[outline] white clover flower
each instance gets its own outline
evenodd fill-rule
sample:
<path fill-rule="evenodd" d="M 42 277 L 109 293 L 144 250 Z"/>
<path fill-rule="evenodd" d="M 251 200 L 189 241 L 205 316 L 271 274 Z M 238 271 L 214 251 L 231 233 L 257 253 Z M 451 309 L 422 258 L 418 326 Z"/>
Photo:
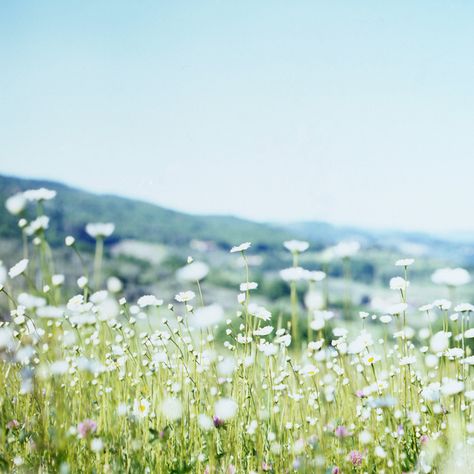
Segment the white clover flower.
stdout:
<path fill-rule="evenodd" d="M 390 279 L 390 289 L 395 290 L 406 290 L 410 284 L 410 282 L 401 277 L 394 277 Z"/>
<path fill-rule="evenodd" d="M 251 244 L 250 242 L 246 242 L 237 246 L 233 246 L 230 251 L 230 253 L 242 252 L 250 248 Z"/>
<path fill-rule="evenodd" d="M 158 299 L 155 295 L 142 295 L 137 301 L 138 306 L 141 308 L 145 308 L 151 306 L 160 306 L 164 303 L 162 299 Z"/>
<path fill-rule="evenodd" d="M 13 215 L 17 215 L 21 213 L 24 209 L 26 205 L 26 199 L 23 193 L 20 192 L 8 198 L 5 202 L 5 206 L 8 212 Z"/>
<path fill-rule="evenodd" d="M 179 269 L 176 273 L 177 278 L 182 281 L 200 281 L 204 279 L 208 275 L 209 271 L 209 266 L 203 262 L 196 261 L 192 261 L 187 265 Z"/>
<path fill-rule="evenodd" d="M 28 259 L 22 259 L 16 264 L 12 267 L 10 269 L 8 273 L 9 277 L 12 279 L 24 273 L 28 265 L 29 261 Z"/>
<path fill-rule="evenodd" d="M 246 282 L 240 284 L 240 292 L 244 292 L 256 289 L 258 287 L 258 283 L 254 282 Z"/>
<path fill-rule="evenodd" d="M 113 233 L 115 229 L 115 225 L 112 223 L 88 223 L 85 228 L 87 234 L 93 238 L 97 239 L 98 238 L 107 238 Z"/>
<path fill-rule="evenodd" d="M 451 286 L 455 287 L 465 285 L 471 281 L 470 275 L 466 269 L 460 268 L 443 268 L 435 271 L 431 278 L 433 283 L 442 285 Z"/>
<path fill-rule="evenodd" d="M 309 243 L 305 241 L 293 240 L 288 240 L 290 241 L 285 241 L 283 245 L 288 250 L 293 253 L 301 253 L 305 251 L 309 248 Z"/>
<path fill-rule="evenodd" d="M 221 398 L 215 403 L 214 408 L 214 413 L 216 417 L 220 420 L 226 421 L 232 419 L 236 415 L 238 408 L 237 403 L 233 399 L 227 398 Z"/>
<path fill-rule="evenodd" d="M 397 266 L 401 266 L 406 267 L 411 265 L 416 261 L 412 258 L 407 258 L 403 259 L 400 259 L 395 262 L 396 267 Z"/>
<path fill-rule="evenodd" d="M 179 302 L 184 303 L 188 302 L 194 299 L 196 295 L 195 294 L 193 291 L 190 290 L 188 291 L 179 292 L 176 296 L 175 294 L 175 300 Z"/>
<path fill-rule="evenodd" d="M 135 399 L 134 401 L 132 414 L 137 418 L 142 419 L 147 417 L 149 412 L 150 404 L 148 400 L 144 398 L 140 399 L 141 400 Z"/>
<path fill-rule="evenodd" d="M 179 420 L 182 416 L 182 412 L 183 410 L 181 401 L 176 398 L 167 398 L 162 402 L 161 406 L 161 410 L 163 415 L 167 420 L 171 421 L 175 421 Z"/>
<path fill-rule="evenodd" d="M 36 189 L 32 189 L 28 190 L 23 193 L 26 200 L 29 201 L 42 201 L 49 200 L 53 199 L 56 195 L 56 191 L 47 189 L 43 187 L 42 188 Z"/>

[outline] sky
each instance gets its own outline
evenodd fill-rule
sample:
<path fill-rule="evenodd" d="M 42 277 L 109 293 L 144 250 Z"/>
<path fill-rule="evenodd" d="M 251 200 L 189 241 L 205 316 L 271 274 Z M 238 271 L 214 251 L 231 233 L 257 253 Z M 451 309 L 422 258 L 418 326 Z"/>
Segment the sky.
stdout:
<path fill-rule="evenodd" d="M 133 1 L 105 0 L 31 1 L 1 0 L 0 11 L 0 173 L 57 180 L 95 192 L 130 196 L 187 212 L 209 214 L 231 214 L 263 221 L 319 220 L 366 227 L 445 232 L 474 231 L 472 180 L 474 176 L 474 28 L 474 2 L 466 1 L 253 1 Z"/>

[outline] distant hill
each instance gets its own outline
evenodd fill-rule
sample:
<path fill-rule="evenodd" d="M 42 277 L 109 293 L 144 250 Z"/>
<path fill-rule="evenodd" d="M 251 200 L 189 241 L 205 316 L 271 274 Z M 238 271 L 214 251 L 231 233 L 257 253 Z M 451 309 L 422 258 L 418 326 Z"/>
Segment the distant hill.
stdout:
<path fill-rule="evenodd" d="M 289 230 L 268 224 L 262 224 L 230 216 L 199 216 L 174 211 L 146 202 L 110 195 L 101 195 L 81 190 L 53 181 L 29 179 L 0 175 L 0 238 L 13 238 L 18 236 L 17 218 L 9 214 L 4 206 L 5 199 L 14 193 L 28 189 L 44 187 L 58 191 L 54 201 L 46 202 L 46 212 L 51 218 L 48 234 L 50 240 L 53 244 L 61 242 L 65 235 L 71 234 L 83 240 L 89 240 L 83 228 L 87 222 L 113 222 L 117 226 L 113 239 L 132 239 L 176 245 L 188 244 L 191 239 L 211 240 L 219 246 L 226 247 L 248 240 L 252 240 L 253 245 L 262 249 L 269 246 L 278 245 L 293 235 Z"/>

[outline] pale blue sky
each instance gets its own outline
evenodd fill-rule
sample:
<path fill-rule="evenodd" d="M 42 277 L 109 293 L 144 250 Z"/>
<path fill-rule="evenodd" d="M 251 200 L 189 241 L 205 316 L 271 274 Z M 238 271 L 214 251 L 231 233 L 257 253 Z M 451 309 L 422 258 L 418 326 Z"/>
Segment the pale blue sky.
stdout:
<path fill-rule="evenodd" d="M 97 192 L 110 192 L 146 199 L 172 208 L 199 213 L 229 213 L 261 220 L 320 220 L 364 226 L 430 230 L 474 230 L 472 181 L 474 177 L 474 2 L 466 1 L 191 1 L 1 1 L 0 8 L 0 173 L 56 179 Z"/>

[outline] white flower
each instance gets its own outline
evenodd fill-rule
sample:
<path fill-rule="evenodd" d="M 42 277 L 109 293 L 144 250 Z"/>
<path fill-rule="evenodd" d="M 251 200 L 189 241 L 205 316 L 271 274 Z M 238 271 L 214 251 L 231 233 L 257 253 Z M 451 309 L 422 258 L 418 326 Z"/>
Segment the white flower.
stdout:
<path fill-rule="evenodd" d="M 289 240 L 291 241 L 285 241 L 283 245 L 288 250 L 293 253 L 300 253 L 306 251 L 309 247 L 309 243 L 305 241 L 293 240 Z"/>
<path fill-rule="evenodd" d="M 102 451 L 104 446 L 103 441 L 99 438 L 95 438 L 91 440 L 91 449 L 92 451 L 97 453 Z"/>
<path fill-rule="evenodd" d="M 443 268 L 435 271 L 431 278 L 433 283 L 442 285 L 453 286 L 461 286 L 466 284 L 470 282 L 471 280 L 470 274 L 465 269 L 461 268 Z"/>
<path fill-rule="evenodd" d="M 72 236 L 67 236 L 65 239 L 65 245 L 69 247 L 73 246 L 75 242 L 75 238 Z"/>
<path fill-rule="evenodd" d="M 161 406 L 161 410 L 164 417 L 170 421 L 175 421 L 181 418 L 182 414 L 182 405 L 180 401 L 176 398 L 168 398 L 163 401 Z"/>
<path fill-rule="evenodd" d="M 326 273 L 322 271 L 314 271 L 306 270 L 303 274 L 303 278 L 306 280 L 310 281 L 317 282 L 321 281 L 326 278 Z"/>
<path fill-rule="evenodd" d="M 63 274 L 54 274 L 52 277 L 52 282 L 53 286 L 60 286 L 64 283 L 65 279 L 65 278 Z"/>
<path fill-rule="evenodd" d="M 398 315 L 404 312 L 408 307 L 409 306 L 405 303 L 399 303 L 394 305 L 393 304 L 390 308 L 389 307 L 387 312 L 392 315 Z"/>
<path fill-rule="evenodd" d="M 298 281 L 304 279 L 306 270 L 300 267 L 290 267 L 280 271 L 280 277 L 285 281 L 289 282 Z"/>
<path fill-rule="evenodd" d="M 457 312 L 474 312 L 474 305 L 467 303 L 462 303 L 460 304 L 459 304 L 453 309 Z"/>
<path fill-rule="evenodd" d="M 155 295 L 142 295 L 137 301 L 138 306 L 141 308 L 145 308 L 149 306 L 160 306 L 164 303 L 162 299 L 158 299 Z"/>
<path fill-rule="evenodd" d="M 372 435 L 367 431 L 362 431 L 359 435 L 359 439 L 360 443 L 364 445 L 369 444 L 372 440 Z"/>
<path fill-rule="evenodd" d="M 26 205 L 26 199 L 23 193 L 20 192 L 8 198 L 5 203 L 5 206 L 9 213 L 13 215 L 17 215 L 23 211 Z"/>
<path fill-rule="evenodd" d="M 148 415 L 149 411 L 150 404 L 148 400 L 147 400 L 143 398 L 140 400 L 136 399 L 134 400 L 133 411 L 133 415 L 137 418 L 143 419 L 144 418 Z"/>
<path fill-rule="evenodd" d="M 380 358 L 380 357 L 374 354 L 370 354 L 370 353 L 366 355 L 365 355 L 363 359 L 365 365 L 370 366 L 374 364 L 381 359 Z"/>
<path fill-rule="evenodd" d="M 179 280 L 186 281 L 199 281 L 205 278 L 209 272 L 209 268 L 207 264 L 197 261 L 191 263 L 180 269 L 176 272 L 176 275 Z"/>
<path fill-rule="evenodd" d="M 409 266 L 413 264 L 415 260 L 412 258 L 406 258 L 404 259 L 400 259 L 395 262 L 395 265 L 398 266 L 402 266 L 406 267 Z"/>
<path fill-rule="evenodd" d="M 455 359 L 456 358 L 460 358 L 464 356 L 464 352 L 462 348 L 450 348 L 445 351 L 444 355 L 449 358 Z"/>
<path fill-rule="evenodd" d="M 433 304 L 428 304 L 421 306 L 417 309 L 422 312 L 426 312 L 432 310 L 434 306 Z"/>
<path fill-rule="evenodd" d="M 447 396 L 449 396 L 457 394 L 463 391 L 464 389 L 464 384 L 463 382 L 452 379 L 445 379 L 444 378 L 443 383 L 441 386 L 441 391 L 442 395 Z"/>
<path fill-rule="evenodd" d="M 193 326 L 200 328 L 204 328 L 213 326 L 220 323 L 224 317 L 224 310 L 220 305 L 216 304 L 206 306 L 197 308 L 194 312 L 194 314 L 190 321 Z"/>
<path fill-rule="evenodd" d="M 254 303 L 250 303 L 248 306 L 248 313 L 255 317 L 262 320 L 267 321 L 271 319 L 271 313 L 265 308 Z"/>
<path fill-rule="evenodd" d="M 279 344 L 281 344 L 287 347 L 291 344 L 291 335 L 289 334 L 283 334 L 274 339 L 274 343 Z"/>
<path fill-rule="evenodd" d="M 274 328 L 271 326 L 265 326 L 254 331 L 253 334 L 257 336 L 266 336 L 272 333 Z"/>
<path fill-rule="evenodd" d="M 188 302 L 195 298 L 196 295 L 195 294 L 193 291 L 189 290 L 189 291 L 180 292 L 176 295 L 175 296 L 175 300 L 183 303 Z"/>
<path fill-rule="evenodd" d="M 384 315 L 379 318 L 379 319 L 382 323 L 387 324 L 391 322 L 392 321 L 392 317 L 389 315 Z"/>
<path fill-rule="evenodd" d="M 320 291 L 312 290 L 306 293 L 304 297 L 304 302 L 306 307 L 311 310 L 318 310 L 324 307 L 324 299 L 323 295 Z"/>
<path fill-rule="evenodd" d="M 56 195 L 56 191 L 52 190 L 49 190 L 43 187 L 41 188 L 28 190 L 23 193 L 27 201 L 38 201 L 49 200 L 53 199 Z"/>
<path fill-rule="evenodd" d="M 377 457 L 382 458 L 386 458 L 387 456 L 387 454 L 385 450 L 380 446 L 376 446 L 374 450 L 374 453 Z"/>
<path fill-rule="evenodd" d="M 390 281 L 390 288 L 393 290 L 406 290 L 406 289 L 410 284 L 410 282 L 401 277 L 392 277 Z"/>
<path fill-rule="evenodd" d="M 198 422 L 199 426 L 203 431 L 207 431 L 211 430 L 214 426 L 213 421 L 210 417 L 204 414 L 200 414 L 198 417 Z"/>
<path fill-rule="evenodd" d="M 9 277 L 13 279 L 14 278 L 22 274 L 26 269 L 28 265 L 29 261 L 28 259 L 22 259 L 10 269 L 8 273 Z"/>
<path fill-rule="evenodd" d="M 346 241 L 342 242 L 333 247 L 333 253 L 336 258 L 348 258 L 354 256 L 360 249 L 360 243 L 356 241 Z"/>
<path fill-rule="evenodd" d="M 414 356 L 405 356 L 400 359 L 399 364 L 401 366 L 411 365 L 416 363 L 416 357 Z"/>
<path fill-rule="evenodd" d="M 106 238 L 110 236 L 115 230 L 115 225 L 112 223 L 90 223 L 86 225 L 86 230 L 87 234 L 93 238 Z"/>
<path fill-rule="evenodd" d="M 242 252 L 250 248 L 251 244 L 250 242 L 246 242 L 237 246 L 233 246 L 230 251 L 230 253 Z"/>
<path fill-rule="evenodd" d="M 123 286 L 122 281 L 118 278 L 114 276 L 112 276 L 107 279 L 107 289 L 112 293 L 118 293 L 122 290 Z"/>
<path fill-rule="evenodd" d="M 471 329 L 466 330 L 464 334 L 464 337 L 467 338 L 474 338 L 474 328 L 469 328 Z"/>
<path fill-rule="evenodd" d="M 443 310 L 449 310 L 452 304 L 451 301 L 450 301 L 446 299 L 438 299 L 433 302 L 433 306 L 437 307 Z"/>
<path fill-rule="evenodd" d="M 440 331 L 433 335 L 430 341 L 430 348 L 433 353 L 438 353 L 446 351 L 449 347 L 449 343 L 450 333 L 444 332 L 445 331 Z"/>
<path fill-rule="evenodd" d="M 269 357 L 274 355 L 278 353 L 278 346 L 272 343 L 270 343 L 266 341 L 262 341 L 257 347 L 259 351 L 263 353 L 265 356 Z"/>
<path fill-rule="evenodd" d="M 258 287 L 258 283 L 254 282 L 246 282 L 240 284 L 240 292 L 245 292 L 247 291 L 256 289 Z"/>
<path fill-rule="evenodd" d="M 88 282 L 88 278 L 84 276 L 82 276 L 77 279 L 77 284 L 80 289 L 84 289 L 87 286 Z"/>
<path fill-rule="evenodd" d="M 214 413 L 216 417 L 220 420 L 226 421 L 233 418 L 236 415 L 238 407 L 236 402 L 232 399 L 228 398 L 221 398 L 215 403 L 214 408 Z"/>
<path fill-rule="evenodd" d="M 49 226 L 49 217 L 48 217 L 44 215 L 38 217 L 34 220 L 30 222 L 30 223 L 25 229 L 26 234 L 31 236 L 32 235 L 41 230 L 46 230 Z"/>

